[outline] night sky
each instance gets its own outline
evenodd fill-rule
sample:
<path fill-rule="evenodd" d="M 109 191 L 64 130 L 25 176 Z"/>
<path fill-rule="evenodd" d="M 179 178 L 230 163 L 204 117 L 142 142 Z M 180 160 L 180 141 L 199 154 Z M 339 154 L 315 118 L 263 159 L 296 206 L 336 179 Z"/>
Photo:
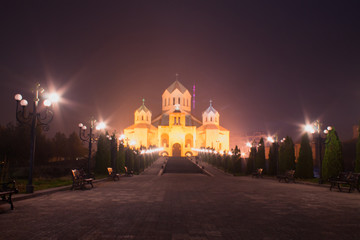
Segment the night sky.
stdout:
<path fill-rule="evenodd" d="M 133 123 L 134 112 L 142 103 L 141 99 L 145 97 L 145 104 L 152 112 L 154 117 L 161 113 L 161 94 L 175 79 L 175 74 L 179 73 L 179 79 L 192 94 L 192 85 L 196 83 L 196 108 L 194 115 L 199 118 L 212 98 L 214 108 L 220 112 L 220 124 L 230 130 L 231 136 L 259 130 L 282 137 L 289 135 L 298 141 L 305 120 L 313 121 L 319 119 L 326 125 L 333 125 L 337 130 L 342 141 L 352 138 L 352 128 L 360 119 L 360 1 L 209 1 L 154 1 L 17 1 L 3 0 L 0 4 L 0 34 L 1 125 L 15 121 L 15 105 L 14 94 L 20 92 L 29 100 L 31 87 L 39 81 L 46 90 L 56 88 L 63 93 L 62 100 L 57 107 L 50 134 L 60 131 L 67 133 L 77 130 L 77 123 L 88 121 L 91 116 L 107 121 L 110 128 L 119 132 Z"/>

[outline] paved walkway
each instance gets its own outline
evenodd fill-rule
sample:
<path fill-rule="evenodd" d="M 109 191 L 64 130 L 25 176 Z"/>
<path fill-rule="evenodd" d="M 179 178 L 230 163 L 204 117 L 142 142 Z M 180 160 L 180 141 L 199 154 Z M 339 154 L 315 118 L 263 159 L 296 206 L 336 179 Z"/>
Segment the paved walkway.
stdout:
<path fill-rule="evenodd" d="M 299 184 L 288 184 L 266 179 L 253 179 L 249 177 L 232 177 L 221 175 L 211 177 L 201 174 L 168 173 L 161 176 L 147 174 L 133 177 L 124 177 L 117 181 L 106 181 L 97 183 L 94 189 L 82 191 L 63 191 L 26 200 L 15 202 L 15 210 L 10 211 L 8 203 L 0 205 L 0 239 L 258 239 L 360 239 L 360 194 L 356 192 L 350 194 L 330 191 L 324 188 Z M 159 165 L 152 164 L 154 168 Z"/>

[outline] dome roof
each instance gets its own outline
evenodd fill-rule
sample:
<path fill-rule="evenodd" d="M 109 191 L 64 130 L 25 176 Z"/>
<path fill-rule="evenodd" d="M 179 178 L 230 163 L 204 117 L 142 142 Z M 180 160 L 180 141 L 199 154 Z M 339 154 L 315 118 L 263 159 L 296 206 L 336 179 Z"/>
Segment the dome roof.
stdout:
<path fill-rule="evenodd" d="M 151 111 L 144 105 L 145 99 L 142 99 L 142 103 L 143 102 L 141 107 L 136 110 L 136 112 L 139 112 L 144 111 L 145 113 L 150 112 L 151 114 Z"/>
<path fill-rule="evenodd" d="M 177 80 L 173 82 L 167 89 L 167 92 L 168 90 L 171 94 L 175 89 L 177 89 L 182 93 L 184 93 L 188 90 Z"/>
<path fill-rule="evenodd" d="M 205 114 L 209 114 L 211 112 L 216 113 L 214 114 L 218 113 L 217 110 L 214 109 L 212 105 L 212 100 L 210 100 L 210 106 L 202 113 Z"/>

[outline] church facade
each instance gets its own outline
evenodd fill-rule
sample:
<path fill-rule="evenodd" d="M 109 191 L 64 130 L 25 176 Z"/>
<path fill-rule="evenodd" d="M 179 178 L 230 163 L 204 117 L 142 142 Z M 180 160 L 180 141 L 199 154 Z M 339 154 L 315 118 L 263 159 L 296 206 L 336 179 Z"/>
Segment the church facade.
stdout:
<path fill-rule="evenodd" d="M 152 113 L 145 105 L 144 99 L 141 106 L 134 112 L 134 124 L 124 129 L 125 138 L 136 148 L 154 146 L 163 147 L 162 155 L 175 156 L 191 156 L 198 155 L 194 148 L 212 148 L 218 151 L 225 151 L 229 150 L 229 137 L 230 131 L 220 126 L 220 114 L 214 108 L 210 100 L 210 105 L 202 114 L 202 121 L 191 114 L 191 93 L 177 80 L 166 89 L 162 95 L 162 114 L 153 118 Z"/>

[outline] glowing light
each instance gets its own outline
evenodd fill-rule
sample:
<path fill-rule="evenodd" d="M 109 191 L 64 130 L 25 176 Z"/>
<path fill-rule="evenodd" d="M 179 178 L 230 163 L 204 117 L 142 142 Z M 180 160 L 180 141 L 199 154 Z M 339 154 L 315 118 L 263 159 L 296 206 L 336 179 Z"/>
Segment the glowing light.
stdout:
<path fill-rule="evenodd" d="M 225 153 L 223 152 L 225 151 L 221 150 L 218 152 L 222 155 Z"/>
<path fill-rule="evenodd" d="M 82 128 L 84 125 L 81 123 L 78 124 L 79 128 Z"/>
<path fill-rule="evenodd" d="M 330 127 L 329 125 L 327 128 L 328 131 L 331 131 L 332 129 L 331 125 Z"/>
<path fill-rule="evenodd" d="M 119 140 L 124 140 L 125 139 L 125 135 L 123 134 L 121 134 L 119 138 Z"/>
<path fill-rule="evenodd" d="M 328 134 L 329 131 L 326 129 L 322 132 L 324 132 L 324 134 Z"/>
<path fill-rule="evenodd" d="M 251 148 L 252 146 L 253 145 L 249 142 L 247 142 L 246 145 L 247 147 Z"/>
<path fill-rule="evenodd" d="M 313 126 L 314 125 L 308 124 L 304 126 L 306 127 L 304 128 L 306 132 L 313 133 L 315 133 L 315 130 Z"/>
<path fill-rule="evenodd" d="M 136 145 L 136 141 L 135 140 L 131 140 L 129 144 L 131 146 L 132 146 Z"/>
<path fill-rule="evenodd" d="M 59 102 L 60 98 L 60 96 L 56 93 L 52 93 L 49 95 L 49 99 L 52 103 L 56 103 Z"/>
<path fill-rule="evenodd" d="M 273 137 L 272 136 L 268 136 L 267 139 L 268 142 L 274 143 L 275 141 Z"/>
<path fill-rule="evenodd" d="M 99 122 L 96 127 L 96 130 L 101 130 L 106 128 L 106 124 L 103 122 Z"/>
<path fill-rule="evenodd" d="M 14 97 L 16 101 L 21 101 L 22 99 L 22 95 L 20 94 L 16 94 L 15 97 Z"/>
<path fill-rule="evenodd" d="M 20 105 L 24 107 L 28 105 L 28 101 L 24 99 L 20 101 Z"/>
<path fill-rule="evenodd" d="M 52 103 L 49 99 L 45 99 L 47 100 L 43 100 L 45 101 L 43 102 L 44 106 L 49 107 L 50 107 Z"/>
<path fill-rule="evenodd" d="M 241 152 L 241 156 L 244 157 L 247 155 L 243 152 L 242 154 Z"/>
<path fill-rule="evenodd" d="M 230 156 L 233 155 L 231 151 L 228 152 L 228 153 Z"/>

